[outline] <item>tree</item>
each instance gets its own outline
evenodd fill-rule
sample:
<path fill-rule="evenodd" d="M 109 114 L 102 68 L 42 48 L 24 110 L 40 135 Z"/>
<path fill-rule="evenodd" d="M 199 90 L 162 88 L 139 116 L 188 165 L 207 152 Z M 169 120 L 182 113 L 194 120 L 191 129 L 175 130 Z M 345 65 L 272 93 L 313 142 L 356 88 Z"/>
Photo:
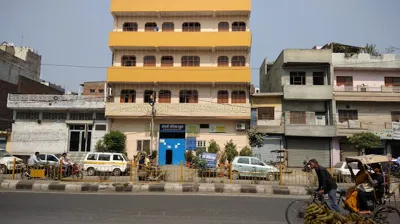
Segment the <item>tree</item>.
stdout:
<path fill-rule="evenodd" d="M 238 156 L 238 152 L 236 148 L 237 148 L 236 143 L 235 145 L 231 139 L 230 141 L 225 144 L 225 151 L 227 156 L 227 160 L 230 162 L 232 162 L 233 159 L 237 156 Z"/>
<path fill-rule="evenodd" d="M 104 141 L 104 145 L 106 146 L 106 150 L 110 152 L 117 152 L 122 153 L 125 151 L 126 147 L 126 138 L 125 134 L 119 131 L 112 131 L 108 133 L 103 137 Z"/>
<path fill-rule="evenodd" d="M 362 133 L 358 133 L 351 135 L 353 136 L 348 137 L 349 142 L 355 145 L 355 147 L 359 150 L 363 151 L 368 148 L 373 148 L 377 147 L 381 145 L 381 142 L 380 137 L 372 133 L 368 132 L 364 132 Z"/>
<path fill-rule="evenodd" d="M 261 148 L 264 144 L 264 140 L 267 135 L 267 134 L 256 131 L 258 130 L 254 127 L 247 131 L 247 135 L 249 142 L 249 143 L 252 148 L 256 147 L 257 148 Z"/>
<path fill-rule="evenodd" d="M 398 48 L 394 46 L 390 46 L 387 48 L 385 48 L 386 53 L 388 54 L 392 54 L 396 52 L 396 51 L 400 49 L 400 48 Z"/>
<path fill-rule="evenodd" d="M 194 156 L 192 151 L 191 150 L 187 150 L 185 153 L 185 158 L 186 162 L 187 162 L 191 163 L 193 160 Z"/>
<path fill-rule="evenodd" d="M 251 156 L 253 155 L 252 151 L 249 147 L 245 146 L 240 152 L 240 156 Z"/>
<path fill-rule="evenodd" d="M 218 153 L 220 151 L 220 147 L 216 142 L 215 140 L 211 140 L 209 143 L 208 150 L 209 153 Z"/>
<path fill-rule="evenodd" d="M 376 45 L 374 44 L 368 44 L 368 42 L 364 48 L 366 52 L 367 53 L 373 56 L 379 56 L 380 54 L 376 49 Z"/>
<path fill-rule="evenodd" d="M 99 140 L 98 140 L 95 146 L 95 150 L 98 152 L 104 152 L 106 151 L 106 147 L 102 139 L 101 139 Z"/>

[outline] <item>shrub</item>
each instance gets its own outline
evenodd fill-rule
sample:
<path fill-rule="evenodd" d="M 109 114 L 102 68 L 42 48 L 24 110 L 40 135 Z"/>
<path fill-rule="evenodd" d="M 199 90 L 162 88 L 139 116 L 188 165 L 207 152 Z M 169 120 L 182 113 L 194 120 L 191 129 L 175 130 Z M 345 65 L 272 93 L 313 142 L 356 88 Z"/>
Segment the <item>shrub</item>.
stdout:
<path fill-rule="evenodd" d="M 215 140 L 211 140 L 209 143 L 208 150 L 209 153 L 218 153 L 220 151 L 220 147 L 216 142 Z"/>
<path fill-rule="evenodd" d="M 254 155 L 252 153 L 252 151 L 249 147 L 245 146 L 240 152 L 240 156 L 250 156 Z"/>
<path fill-rule="evenodd" d="M 125 134 L 119 131 L 111 131 L 104 136 L 104 144 L 106 147 L 106 151 L 111 152 L 115 152 L 122 153 L 125 151 L 126 147 L 126 138 Z"/>
<path fill-rule="evenodd" d="M 193 161 L 194 156 L 192 151 L 191 150 L 187 150 L 185 153 L 185 158 L 186 162 L 190 162 L 189 163 Z"/>
<path fill-rule="evenodd" d="M 101 139 L 99 140 L 98 140 L 95 146 L 95 150 L 98 152 L 104 152 L 106 151 L 106 147 L 102 139 Z"/>
<path fill-rule="evenodd" d="M 233 159 L 237 156 L 238 156 L 238 152 L 236 148 L 237 148 L 236 143 L 235 145 L 231 139 L 230 141 L 225 144 L 225 151 L 227 156 L 227 160 L 230 162 L 232 162 Z"/>

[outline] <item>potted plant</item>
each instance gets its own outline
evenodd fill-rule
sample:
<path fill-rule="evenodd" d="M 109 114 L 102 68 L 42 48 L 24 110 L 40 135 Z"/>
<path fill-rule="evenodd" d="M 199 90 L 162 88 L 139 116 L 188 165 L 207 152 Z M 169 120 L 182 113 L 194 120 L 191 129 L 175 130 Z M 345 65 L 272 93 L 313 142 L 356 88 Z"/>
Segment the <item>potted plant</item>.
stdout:
<path fill-rule="evenodd" d="M 185 152 L 186 167 L 191 167 L 191 166 L 193 159 L 193 155 L 192 151 L 188 150 Z"/>

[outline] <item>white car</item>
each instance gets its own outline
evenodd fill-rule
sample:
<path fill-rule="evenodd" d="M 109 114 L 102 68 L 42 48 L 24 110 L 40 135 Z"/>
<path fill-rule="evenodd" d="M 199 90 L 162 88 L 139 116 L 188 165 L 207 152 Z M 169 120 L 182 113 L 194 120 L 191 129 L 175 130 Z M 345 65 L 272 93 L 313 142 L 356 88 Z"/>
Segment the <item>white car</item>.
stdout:
<path fill-rule="evenodd" d="M 60 164 L 60 159 L 58 159 L 62 156 L 60 155 L 48 154 L 39 154 L 39 156 L 38 156 L 40 160 L 44 163 L 48 163 L 52 165 L 59 164 Z"/>
<path fill-rule="evenodd" d="M 0 174 L 6 174 L 11 170 L 13 170 L 14 162 L 14 158 L 16 161 L 16 170 L 20 170 L 22 169 L 24 165 L 22 159 L 15 157 L 9 153 L 5 150 L 4 149 L 0 149 Z"/>
<path fill-rule="evenodd" d="M 241 177 L 256 177 L 265 178 L 265 177 L 270 181 L 271 181 L 275 180 L 277 175 L 279 175 L 279 169 L 276 168 L 272 166 L 266 164 L 258 159 L 259 158 L 244 156 L 239 156 L 235 157 L 232 163 L 232 178 L 236 180 L 240 178 Z"/>
<path fill-rule="evenodd" d="M 343 181 L 347 183 L 351 183 L 352 181 L 350 170 L 348 169 L 347 162 L 338 162 L 338 163 L 334 165 L 334 176 L 336 176 L 338 180 Z M 357 163 L 350 163 L 350 165 L 353 171 L 354 175 L 356 175 L 359 171 Z"/>

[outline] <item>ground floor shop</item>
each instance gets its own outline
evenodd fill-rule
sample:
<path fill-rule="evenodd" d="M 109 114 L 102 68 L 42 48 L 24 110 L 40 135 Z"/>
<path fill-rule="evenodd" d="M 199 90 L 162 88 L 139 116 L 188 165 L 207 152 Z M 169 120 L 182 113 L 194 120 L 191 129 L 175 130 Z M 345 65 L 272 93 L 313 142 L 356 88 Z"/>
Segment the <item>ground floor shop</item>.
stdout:
<path fill-rule="evenodd" d="M 253 154 L 254 156 L 259 158 L 259 159 L 267 164 L 273 164 L 277 162 L 282 161 L 286 157 L 280 152 L 279 151 L 283 149 L 283 146 L 284 136 L 280 135 L 269 135 L 264 139 L 263 144 L 263 146 L 259 148 L 253 148 Z"/>
<path fill-rule="evenodd" d="M 332 142 L 332 138 L 312 137 L 299 137 L 285 136 L 285 147 L 287 151 L 288 167 L 302 167 L 304 166 L 303 162 L 312 159 L 316 159 L 319 163 L 321 165 L 325 167 L 331 167 L 332 155 L 331 146 Z"/>
<path fill-rule="evenodd" d="M 186 150 L 195 150 L 199 148 L 206 148 L 211 140 L 215 140 L 222 150 L 227 142 L 231 140 L 236 144 L 239 152 L 243 147 L 248 146 L 248 141 L 246 133 L 242 126 L 246 121 L 235 120 L 199 119 L 194 120 L 184 119 L 171 119 L 163 118 L 155 119 L 153 144 L 151 141 L 150 128 L 150 119 L 131 119 L 113 118 L 110 124 L 110 130 L 118 130 L 126 134 L 127 140 L 127 152 L 129 158 L 136 156 L 138 151 L 145 151 L 149 152 L 153 149 L 158 151 L 158 163 L 161 165 L 177 165 L 185 161 L 184 154 Z"/>

